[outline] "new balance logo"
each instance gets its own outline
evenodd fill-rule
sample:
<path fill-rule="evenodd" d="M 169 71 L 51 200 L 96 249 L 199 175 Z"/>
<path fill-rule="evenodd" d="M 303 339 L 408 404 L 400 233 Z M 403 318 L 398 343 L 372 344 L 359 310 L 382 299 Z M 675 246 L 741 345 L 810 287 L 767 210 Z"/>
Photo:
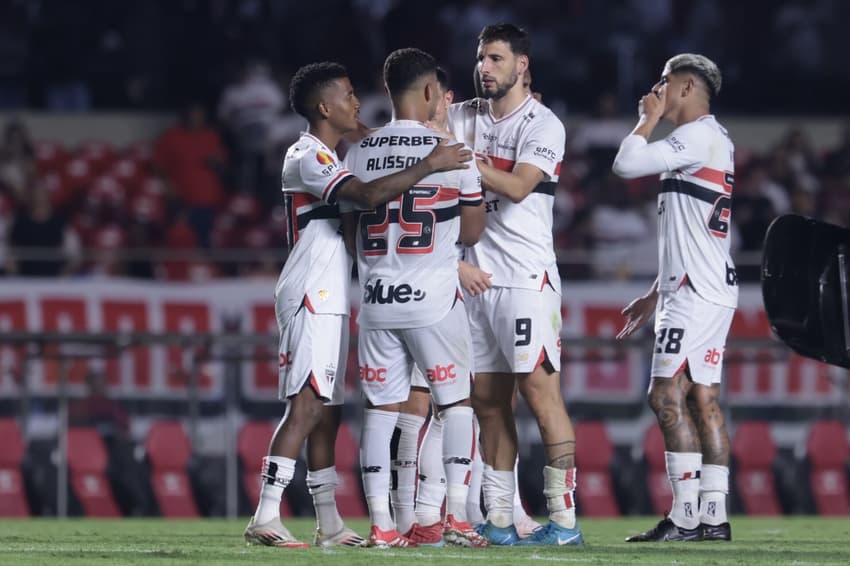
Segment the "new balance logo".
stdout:
<path fill-rule="evenodd" d="M 462 465 L 467 466 L 471 464 L 471 459 L 463 457 L 449 457 L 444 459 L 444 465 L 454 464 L 458 464 Z"/>
<path fill-rule="evenodd" d="M 684 503 L 683 506 L 683 510 L 685 514 L 686 517 L 691 518 L 693 517 L 692 507 L 692 503 Z"/>
<path fill-rule="evenodd" d="M 373 284 L 367 282 L 364 289 L 363 303 L 376 304 L 406 303 L 411 300 L 416 301 L 422 301 L 426 296 L 426 292 L 419 289 L 414 289 L 408 284 L 394 285 L 390 285 L 385 288 L 380 278 Z"/>
<path fill-rule="evenodd" d="M 702 473 L 698 470 L 699 471 L 693 472 L 689 471 L 682 474 L 683 475 L 675 479 L 675 481 L 683 481 L 688 480 L 699 479 Z"/>
<path fill-rule="evenodd" d="M 715 516 L 716 514 L 716 502 L 709 502 L 707 506 L 707 508 L 706 513 L 711 516 Z"/>
<path fill-rule="evenodd" d="M 381 466 L 363 466 L 361 469 L 362 473 L 380 473 L 382 468 Z"/>

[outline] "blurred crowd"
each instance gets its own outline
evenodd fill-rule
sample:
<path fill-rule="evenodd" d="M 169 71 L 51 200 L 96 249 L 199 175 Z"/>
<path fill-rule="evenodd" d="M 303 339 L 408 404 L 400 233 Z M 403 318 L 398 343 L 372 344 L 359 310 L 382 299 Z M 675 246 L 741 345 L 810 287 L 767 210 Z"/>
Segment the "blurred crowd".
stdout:
<path fill-rule="evenodd" d="M 280 195 L 280 169 L 285 147 L 296 139 L 304 122 L 288 110 L 284 91 L 261 64 L 248 64 L 242 79 L 222 91 L 215 120 L 200 102 L 187 103 L 175 124 L 154 140 L 117 148 L 97 139 L 70 148 L 50 140 L 33 140 L 21 121 L 6 123 L 0 145 L 0 266 L 8 276 L 114 276 L 181 281 L 237 276 L 277 276 L 287 249 L 284 209 Z M 615 95 L 609 94 L 599 98 L 596 112 L 568 137 L 564 163 L 555 201 L 555 243 L 566 278 L 649 279 L 656 274 L 657 178 L 624 181 L 611 173 L 610 167 L 621 139 L 629 132 L 629 124 L 618 117 Z M 792 127 L 764 153 L 738 146 L 732 212 L 733 249 L 737 252 L 759 252 L 768 224 L 779 214 L 794 212 L 850 227 L 850 122 L 836 147 L 816 151 L 802 129 Z M 374 114 L 368 119 L 381 120 L 382 97 L 365 95 L 363 109 Z M 738 267 L 742 280 L 756 280 L 758 263 Z"/>
<path fill-rule="evenodd" d="M 570 113 L 587 114 L 603 91 L 614 92 L 622 108 L 637 98 L 657 78 L 662 64 L 673 52 L 694 51 L 710 56 L 724 71 L 725 92 L 718 109 L 750 114 L 805 113 L 835 114 L 843 111 L 850 86 L 850 70 L 844 54 L 850 52 L 850 35 L 844 31 L 850 18 L 850 3 L 839 0 L 585 0 L 512 2 L 508 0 L 327 0 L 320 5 L 296 0 L 81 0 L 0 0 L 0 109 L 35 108 L 62 111 L 101 109 L 174 109 L 191 97 L 212 106 L 218 94 L 240 71 L 242 61 L 258 58 L 267 60 L 275 78 L 283 84 L 300 65 L 323 59 L 338 60 L 347 66 L 362 92 L 368 89 L 386 54 L 399 47 L 417 46 L 433 54 L 456 77 L 471 77 L 477 35 L 485 24 L 509 21 L 527 28 L 532 36 L 532 67 L 538 78 L 537 90 L 547 94 L 550 107 L 567 106 Z M 472 86 L 466 79 L 458 87 L 465 98 L 472 94 Z M 812 104 L 811 93 L 817 93 L 817 104 Z"/>
<path fill-rule="evenodd" d="M 321 6 L 288 0 L 151 0 L 139 2 L 35 0 L 0 0 L 0 110 L 78 111 L 159 109 L 179 114 L 179 120 L 156 139 L 118 148 L 97 139 L 70 148 L 49 139 L 32 139 L 23 121 L 9 120 L 0 141 L 0 270 L 7 275 L 36 276 L 84 275 L 189 280 L 231 276 L 275 276 L 286 255 L 285 213 L 280 196 L 280 169 L 285 150 L 305 125 L 287 106 L 288 78 L 301 64 L 323 59 L 339 60 L 348 67 L 362 103 L 361 120 L 369 126 L 383 124 L 390 116 L 379 73 L 386 52 L 413 44 L 432 52 L 449 71 L 458 99 L 471 96 L 476 35 L 484 25 L 499 21 L 518 22 L 531 32 L 534 88 L 566 124 L 569 137 L 555 207 L 556 242 L 565 277 L 652 278 L 656 271 L 656 179 L 624 181 L 611 174 L 610 164 L 634 114 L 634 102 L 657 79 L 660 64 L 672 53 L 690 49 L 711 56 L 724 71 L 724 89 L 714 108 L 721 120 L 733 114 L 843 114 L 850 72 L 842 53 L 850 52 L 850 37 L 840 23 L 850 21 L 850 3 L 833 0 L 746 2 L 702 0 L 524 2 L 521 6 L 505 0 L 411 2 L 406 0 L 330 0 Z M 758 252 L 768 223 L 779 214 L 795 212 L 850 226 L 850 121 L 837 146 L 817 151 L 802 129 L 792 127 L 765 152 L 738 146 L 733 208 L 733 245 L 737 253 Z M 738 271 L 743 280 L 757 278 L 756 261 Z M 577 114 L 591 117 L 576 129 L 572 120 Z"/>

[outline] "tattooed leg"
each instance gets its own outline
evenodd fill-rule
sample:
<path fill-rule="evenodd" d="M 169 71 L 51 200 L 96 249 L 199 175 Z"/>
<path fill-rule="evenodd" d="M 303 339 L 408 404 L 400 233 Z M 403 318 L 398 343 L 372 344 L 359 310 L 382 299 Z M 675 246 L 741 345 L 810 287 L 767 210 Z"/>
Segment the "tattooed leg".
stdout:
<path fill-rule="evenodd" d="M 700 522 L 706 525 L 703 535 L 707 540 L 729 540 L 731 536 L 726 507 L 729 484 L 729 439 L 725 424 L 725 420 L 719 404 L 719 385 L 707 386 L 694 384 L 687 398 L 689 410 L 698 431 L 702 452 L 702 466 L 699 490 L 699 500 Z"/>
<path fill-rule="evenodd" d="M 519 389 L 528 403 L 537 421 L 543 444 L 547 464 L 543 470 L 543 493 L 546 498 L 550 525 L 557 525 L 566 529 L 576 529 L 575 491 L 576 487 L 575 446 L 575 432 L 565 407 L 560 388 L 560 377 L 547 361 L 519 380 Z"/>
<path fill-rule="evenodd" d="M 672 504 L 668 519 L 679 528 L 695 532 L 699 524 L 698 506 L 702 456 L 700 452 L 699 438 L 686 401 L 692 382 L 686 370 L 678 373 L 672 378 L 653 378 L 649 393 L 649 404 L 655 412 L 665 440 L 665 465 L 673 496 Z"/>
<path fill-rule="evenodd" d="M 700 442 L 694 422 L 688 409 L 686 399 L 692 383 L 684 370 L 672 378 L 653 378 L 650 386 L 648 402 L 655 413 L 664 437 L 666 450 L 670 452 L 700 452 Z"/>
<path fill-rule="evenodd" d="M 706 386 L 694 383 L 687 397 L 688 409 L 697 431 L 703 456 L 703 464 L 729 466 L 729 438 L 725 423 L 725 419 L 719 404 L 719 398 L 720 390 L 719 385 Z"/>
<path fill-rule="evenodd" d="M 555 372 L 547 372 L 545 364 L 541 364 L 535 371 L 519 379 L 519 389 L 529 406 L 536 419 L 540 432 L 544 448 L 547 465 L 555 468 L 566 469 L 574 467 L 575 441 L 575 434 L 561 395 L 559 375 Z"/>

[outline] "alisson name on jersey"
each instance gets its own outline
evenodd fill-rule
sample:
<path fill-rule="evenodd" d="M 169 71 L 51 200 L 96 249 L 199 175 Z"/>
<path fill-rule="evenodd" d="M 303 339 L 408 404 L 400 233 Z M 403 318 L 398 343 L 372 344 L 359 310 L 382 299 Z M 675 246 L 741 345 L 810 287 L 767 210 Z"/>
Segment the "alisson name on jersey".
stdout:
<path fill-rule="evenodd" d="M 427 135 L 417 136 L 374 136 L 365 138 L 360 144 L 360 148 L 375 147 L 406 147 L 429 146 L 437 145 L 443 138 L 438 136 Z M 366 171 L 378 171 L 388 169 L 403 169 L 415 165 L 422 158 L 418 156 L 389 155 L 367 159 Z"/>
<path fill-rule="evenodd" d="M 386 169 L 403 169 L 412 166 L 419 162 L 423 158 L 416 156 L 391 155 L 378 158 L 368 158 L 366 164 L 366 171 L 378 171 Z"/>

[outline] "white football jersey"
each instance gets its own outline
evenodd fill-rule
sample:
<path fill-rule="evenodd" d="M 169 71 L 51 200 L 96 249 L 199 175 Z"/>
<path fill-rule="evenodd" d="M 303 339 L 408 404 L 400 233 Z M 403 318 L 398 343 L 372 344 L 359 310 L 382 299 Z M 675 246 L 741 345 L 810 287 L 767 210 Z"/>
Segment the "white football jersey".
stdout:
<path fill-rule="evenodd" d="M 511 172 L 517 163 L 528 163 L 544 171 L 544 180 L 522 202 L 514 203 L 507 198 L 491 192 L 485 196 L 487 214 L 486 227 L 479 242 L 467 252 L 467 260 L 492 275 L 492 285 L 500 287 L 515 287 L 539 290 L 549 281 L 560 294 L 560 280 L 557 268 L 552 235 L 554 194 L 557 184 L 565 146 L 565 132 L 563 124 L 553 112 L 529 95 L 511 114 L 496 120 L 490 112 L 489 100 L 479 98 L 451 105 L 448 116 L 449 128 L 458 140 L 472 147 L 477 155 L 486 156 L 495 168 Z"/>
<path fill-rule="evenodd" d="M 312 312 L 328 314 L 349 314 L 348 288 L 351 270 L 351 260 L 345 248 L 341 232 L 337 192 L 340 187 L 354 176 L 342 164 L 337 155 L 317 138 L 307 133 L 302 133 L 300 139 L 287 150 L 282 175 L 282 189 L 284 194 L 290 252 L 278 280 L 275 290 L 278 313 L 286 319 L 303 306 Z"/>
<path fill-rule="evenodd" d="M 357 254 L 360 285 L 363 294 L 358 321 L 362 327 L 372 329 L 416 328 L 436 324 L 448 313 L 458 296 L 457 243 L 459 236 L 461 205 L 479 206 L 482 200 L 479 171 L 473 163 L 469 168 L 431 174 L 393 200 L 372 210 L 361 213 L 357 230 Z M 366 182 L 399 171 L 416 163 L 429 154 L 444 136 L 416 121 L 396 120 L 377 130 L 349 150 L 345 159 L 346 167 L 360 179 Z"/>
<path fill-rule="evenodd" d="M 648 144 L 642 136 L 631 135 L 624 138 L 613 168 L 628 177 L 660 173 L 661 185 L 658 197 L 659 292 L 673 292 L 687 282 L 707 301 L 733 308 L 737 306 L 738 288 L 735 267 L 730 255 L 731 199 L 734 181 L 734 146 L 726 131 L 711 114 L 677 127 L 664 139 Z"/>
<path fill-rule="evenodd" d="M 658 198 L 659 216 L 659 291 L 675 290 L 686 277 L 702 297 L 709 301 L 734 308 L 737 304 L 738 290 L 735 267 L 730 255 L 729 231 L 731 223 L 731 200 L 734 181 L 734 146 L 726 131 L 712 115 L 706 115 L 695 121 L 678 127 L 660 143 L 660 150 L 668 163 L 668 171 L 661 174 L 661 188 Z"/>

